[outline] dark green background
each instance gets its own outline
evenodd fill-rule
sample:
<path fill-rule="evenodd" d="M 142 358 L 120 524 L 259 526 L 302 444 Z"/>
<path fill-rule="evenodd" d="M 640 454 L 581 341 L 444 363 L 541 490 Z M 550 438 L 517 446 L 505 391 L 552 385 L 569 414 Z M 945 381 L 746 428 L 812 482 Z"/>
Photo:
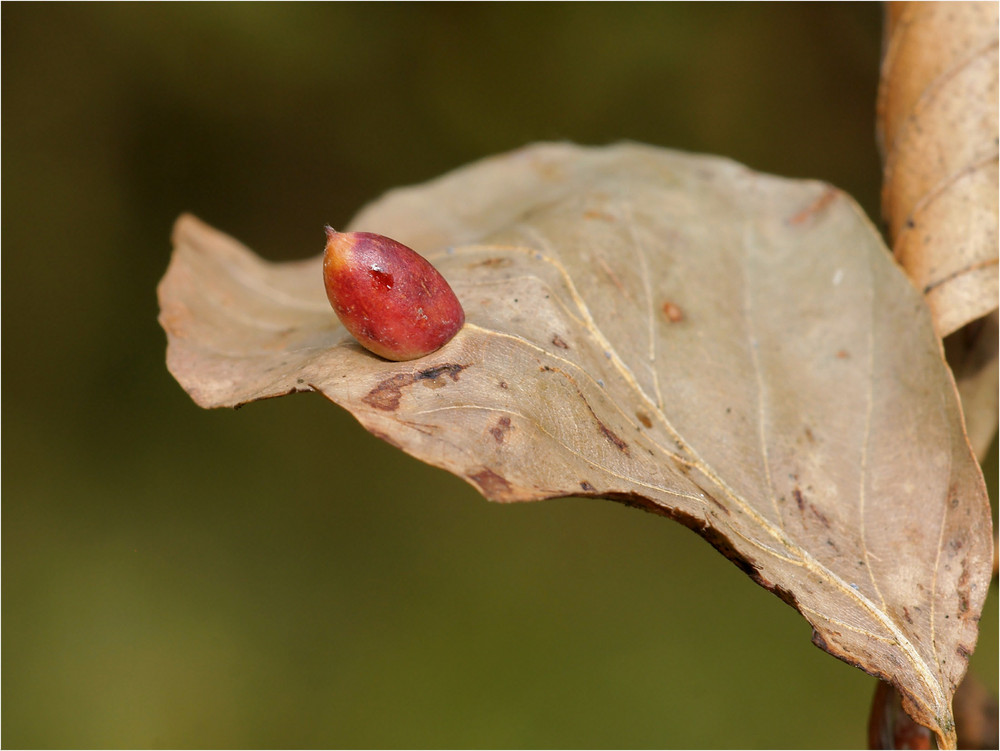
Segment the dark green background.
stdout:
<path fill-rule="evenodd" d="M 729 156 L 763 171 L 828 180 L 850 191 L 876 217 L 880 173 L 872 128 L 882 11 L 875 5 L 20 5 L 4 4 L 2 13 L 3 179 L 3 746 L 17 746 L 638 746 L 860 746 L 874 680 L 811 646 L 807 623 L 680 525 L 607 502 L 573 499 L 514 506 L 490 505 L 462 481 L 413 460 L 364 432 L 348 414 L 315 395 L 269 401 L 235 412 L 202 412 L 163 367 L 165 338 L 156 323 L 155 287 L 168 262 L 170 226 L 180 211 L 192 211 L 272 259 L 301 258 L 321 251 L 324 223 L 342 225 L 360 206 L 393 186 L 423 181 L 477 158 L 542 139 L 601 144 L 624 138 Z M 996 596 L 988 606 L 977 662 L 990 686 L 997 683 Z"/>

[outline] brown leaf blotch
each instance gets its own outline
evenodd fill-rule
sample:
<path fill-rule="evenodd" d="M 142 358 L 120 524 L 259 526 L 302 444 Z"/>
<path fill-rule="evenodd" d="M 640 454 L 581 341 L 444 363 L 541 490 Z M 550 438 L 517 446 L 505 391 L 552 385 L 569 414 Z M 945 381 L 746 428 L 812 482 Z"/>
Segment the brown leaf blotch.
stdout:
<path fill-rule="evenodd" d="M 510 418 L 505 416 L 500 418 L 495 426 L 490 429 L 490 432 L 494 438 L 499 443 L 503 443 L 507 434 L 511 428 L 511 422 Z"/>
<path fill-rule="evenodd" d="M 414 378 L 417 380 L 438 379 L 441 375 L 447 375 L 453 382 L 457 382 L 462 371 L 469 367 L 468 365 L 452 364 L 443 364 L 419 371 Z"/>
<path fill-rule="evenodd" d="M 628 454 L 629 452 L 629 447 L 627 443 L 611 430 L 602 422 L 598 421 L 601 433 L 622 452 Z"/>
<path fill-rule="evenodd" d="M 486 497 L 501 500 L 502 500 L 511 494 L 511 484 L 504 478 L 489 468 L 485 468 L 476 473 L 467 475 L 469 479 L 475 483 Z"/>
<path fill-rule="evenodd" d="M 795 487 L 792 492 L 795 500 L 800 512 L 805 510 L 805 503 L 803 495 L 799 487 Z"/>
<path fill-rule="evenodd" d="M 662 305 L 662 312 L 667 320 L 672 323 L 677 323 L 684 320 L 684 314 L 681 308 L 676 304 L 670 301 L 665 301 Z"/>
<path fill-rule="evenodd" d="M 809 508 L 812 513 L 820 522 L 824 527 L 829 527 L 830 523 L 828 518 L 814 503 L 810 502 L 809 504 Z"/>
<path fill-rule="evenodd" d="M 414 378 L 413 374 L 398 374 L 382 381 L 370 391 L 361 401 L 376 409 L 387 411 L 394 411 L 398 409 L 403 388 L 413 383 Z"/>
<path fill-rule="evenodd" d="M 402 395 L 402 390 L 416 382 L 421 381 L 427 386 L 435 388 L 445 385 L 445 381 L 441 380 L 441 375 L 447 375 L 453 381 L 458 381 L 460 373 L 469 366 L 456 364 L 444 364 L 422 370 L 415 373 L 401 373 L 385 379 L 372 389 L 362 400 L 366 404 L 374 408 L 385 411 L 394 411 L 398 409 Z"/>

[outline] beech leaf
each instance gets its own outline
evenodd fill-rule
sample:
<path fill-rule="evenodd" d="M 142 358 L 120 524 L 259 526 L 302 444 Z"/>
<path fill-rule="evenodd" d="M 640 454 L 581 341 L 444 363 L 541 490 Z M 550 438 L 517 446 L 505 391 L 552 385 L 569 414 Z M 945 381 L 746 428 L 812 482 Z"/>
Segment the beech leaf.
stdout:
<path fill-rule="evenodd" d="M 902 2 L 889 3 L 878 102 L 878 134 L 883 153 L 884 173 L 882 201 L 894 255 L 925 294 L 941 337 L 996 309 L 1000 286 L 998 282 L 998 10 L 997 2 L 962 2 L 948 3 Z"/>
<path fill-rule="evenodd" d="M 953 373 L 959 393 L 970 443 L 980 462 L 984 462 L 997 430 L 997 418 L 1000 413 L 1000 394 L 998 390 L 998 377 L 1000 373 L 1000 362 L 998 358 L 998 343 L 1000 339 L 1000 323 L 997 310 L 990 314 L 959 329 L 944 340 L 946 359 Z"/>
<path fill-rule="evenodd" d="M 366 429 L 425 462 L 450 470 L 494 501 L 526 501 L 570 495 L 611 498 L 673 518 L 696 530 L 758 583 L 794 607 L 811 623 L 817 646 L 897 686 L 909 714 L 954 746 L 951 696 L 966 671 L 990 577 L 992 542 L 990 514 L 981 474 L 967 441 L 954 385 L 924 301 L 896 267 L 876 232 L 852 200 L 827 184 L 765 176 L 727 160 L 629 144 L 600 148 L 540 144 L 483 161 L 418 187 L 395 190 L 357 216 L 351 229 L 382 233 L 415 248 L 438 267 L 465 306 L 467 325 L 442 349 L 417 361 L 387 362 L 362 349 L 341 327 L 325 298 L 319 259 L 271 264 L 189 215 L 177 220 L 174 257 L 159 290 L 170 371 L 200 406 L 227 407 L 298 391 L 317 391 L 349 410 Z"/>

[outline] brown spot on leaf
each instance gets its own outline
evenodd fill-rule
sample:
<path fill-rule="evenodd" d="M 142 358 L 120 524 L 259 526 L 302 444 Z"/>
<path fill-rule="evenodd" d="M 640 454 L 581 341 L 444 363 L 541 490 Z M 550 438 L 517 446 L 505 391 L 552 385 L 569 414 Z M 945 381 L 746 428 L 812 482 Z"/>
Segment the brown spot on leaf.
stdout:
<path fill-rule="evenodd" d="M 557 334 L 555 334 L 552 339 L 552 344 L 560 348 L 569 350 L 569 345 Z"/>
<path fill-rule="evenodd" d="M 600 220 L 608 222 L 612 222 L 616 221 L 614 216 L 604 211 L 593 209 L 587 209 L 583 215 L 585 219 L 594 220 Z"/>
<path fill-rule="evenodd" d="M 669 322 L 674 323 L 681 322 L 684 318 L 684 314 L 681 308 L 671 301 L 665 301 L 662 305 L 661 309 L 665 317 Z"/>
<path fill-rule="evenodd" d="M 470 265 L 469 268 L 485 267 L 486 268 L 503 268 L 511 266 L 513 262 L 512 259 L 504 257 L 493 257 Z"/>
<path fill-rule="evenodd" d="M 652 422 L 650 418 L 646 413 L 639 411 L 636 412 L 636 417 L 643 426 L 648 429 L 652 428 Z"/>
<path fill-rule="evenodd" d="M 422 381 L 427 387 L 436 388 L 446 384 L 443 380 L 438 380 L 444 375 L 449 376 L 453 382 L 459 380 L 459 374 L 469 366 L 456 364 L 445 364 L 421 370 L 415 373 L 401 373 L 383 380 L 371 390 L 361 401 L 376 409 L 387 411 L 394 411 L 398 409 L 403 389 L 418 381 Z"/>
<path fill-rule="evenodd" d="M 511 422 L 510 418 L 505 416 L 500 418 L 495 426 L 490 429 L 490 432 L 494 438 L 499 443 L 503 443 L 507 434 L 511 428 Z"/>
<path fill-rule="evenodd" d="M 797 505 L 800 511 L 801 512 L 805 510 L 805 503 L 803 495 L 799 487 L 795 487 L 792 492 Z"/>
<path fill-rule="evenodd" d="M 598 419 L 599 428 L 601 433 L 621 451 L 627 454 L 629 453 L 629 448 L 627 443 L 611 430 L 601 421 Z"/>
<path fill-rule="evenodd" d="M 837 351 L 836 356 L 839 359 L 850 359 L 850 354 L 846 349 L 842 349 Z"/>
<path fill-rule="evenodd" d="M 793 488 L 792 493 L 798 508 L 801 513 L 805 513 L 807 509 L 824 527 L 829 527 L 830 523 L 828 518 L 822 510 L 812 502 L 807 500 L 800 488 L 797 486 Z"/>
<path fill-rule="evenodd" d="M 461 366 L 453 364 L 448 364 L 427 369 L 418 373 L 415 377 L 415 381 L 420 381 L 426 388 L 435 389 L 441 388 L 447 385 L 447 381 L 440 376 L 447 375 L 454 382 L 459 380 L 459 375 L 466 366 Z"/>
<path fill-rule="evenodd" d="M 835 200 L 838 194 L 837 190 L 831 188 L 827 190 L 811 204 L 799 212 L 788 219 L 788 224 L 793 225 L 801 224 L 824 209 Z"/>
<path fill-rule="evenodd" d="M 592 484 L 587 481 L 582 481 L 579 483 L 582 490 L 588 492 L 594 492 L 596 489 Z"/>
<path fill-rule="evenodd" d="M 413 374 L 398 374 L 390 378 L 383 380 L 366 395 L 362 401 L 375 409 L 386 411 L 393 411 L 398 408 L 402 393 L 402 389 L 413 383 Z"/>
<path fill-rule="evenodd" d="M 963 565 L 962 573 L 959 578 L 957 583 L 957 587 L 960 591 L 963 590 L 967 590 L 969 582 L 969 570 Z"/>
<path fill-rule="evenodd" d="M 809 502 L 809 509 L 812 513 L 820 522 L 824 527 L 829 527 L 830 525 L 828 517 L 813 503 Z"/>
<path fill-rule="evenodd" d="M 504 380 L 500 380 L 498 384 L 499 388 L 506 390 L 509 388 L 507 383 Z"/>
<path fill-rule="evenodd" d="M 913 624 L 911 615 L 908 608 L 904 606 L 903 609 L 903 616 L 907 623 Z"/>
<path fill-rule="evenodd" d="M 466 365 L 452 364 L 444 364 L 423 370 L 416 374 L 415 380 L 436 379 L 442 375 L 446 375 L 450 377 L 453 382 L 458 381 L 460 373 L 469 366 Z"/>
<path fill-rule="evenodd" d="M 712 503 L 726 515 L 730 517 L 731 513 L 730 510 L 716 498 L 712 494 L 706 493 L 708 500 Z M 685 465 L 681 465 L 684 469 L 684 474 L 687 475 L 689 471 L 688 467 Z"/>
<path fill-rule="evenodd" d="M 510 483 L 504 478 L 489 468 L 485 468 L 476 473 L 468 475 L 469 479 L 473 481 L 480 489 L 484 496 L 488 498 L 502 499 L 506 496 L 510 494 L 511 488 Z"/>
<path fill-rule="evenodd" d="M 431 389 L 437 389 L 445 386 L 448 384 L 442 379 L 428 379 L 422 381 L 423 387 Z"/>

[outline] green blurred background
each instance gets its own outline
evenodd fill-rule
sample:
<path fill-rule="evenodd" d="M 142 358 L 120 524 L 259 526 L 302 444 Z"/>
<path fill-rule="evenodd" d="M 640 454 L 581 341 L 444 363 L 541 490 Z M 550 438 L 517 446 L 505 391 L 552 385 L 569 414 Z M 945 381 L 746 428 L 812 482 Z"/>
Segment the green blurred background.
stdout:
<path fill-rule="evenodd" d="M 261 403 L 236 412 L 198 410 L 164 369 L 165 338 L 156 321 L 155 287 L 168 262 L 171 223 L 189 210 L 273 259 L 301 258 L 321 251 L 324 223 L 343 225 L 359 207 L 393 186 L 420 182 L 473 160 L 541 139 L 600 144 L 624 138 L 725 155 L 767 172 L 825 179 L 848 190 L 876 217 L 880 170 L 872 131 L 882 10 L 875 5 L 338 4 L 3 5 L 3 341 L 3 732 L 3 746 L 560 747 L 861 747 L 873 680 L 811 646 L 807 623 L 682 526 L 605 501 L 571 499 L 515 506 L 489 505 L 464 482 L 413 460 L 364 432 L 346 412 L 311 394 Z M 997 609 L 994 589 L 974 663 L 991 688 L 997 685 Z"/>

